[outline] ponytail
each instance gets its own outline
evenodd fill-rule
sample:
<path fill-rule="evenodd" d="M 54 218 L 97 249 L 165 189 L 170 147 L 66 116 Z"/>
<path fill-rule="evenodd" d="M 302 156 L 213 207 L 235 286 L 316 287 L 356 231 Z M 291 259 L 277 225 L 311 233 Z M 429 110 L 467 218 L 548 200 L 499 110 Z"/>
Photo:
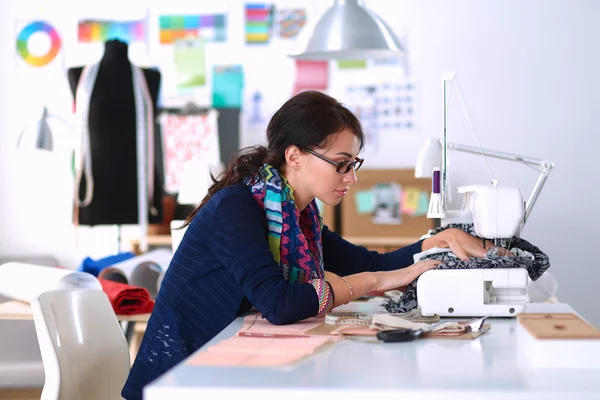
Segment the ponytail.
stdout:
<path fill-rule="evenodd" d="M 268 149 L 263 146 L 252 146 L 237 151 L 232 158 L 233 160 L 230 164 L 226 172 L 220 175 L 218 180 L 211 174 L 213 185 L 208 189 L 208 193 L 203 199 L 197 208 L 192 211 L 187 217 L 180 229 L 188 226 L 199 211 L 217 192 L 226 187 L 231 186 L 243 181 L 247 178 L 254 180 L 258 175 L 258 173 L 263 164 L 268 161 Z"/>

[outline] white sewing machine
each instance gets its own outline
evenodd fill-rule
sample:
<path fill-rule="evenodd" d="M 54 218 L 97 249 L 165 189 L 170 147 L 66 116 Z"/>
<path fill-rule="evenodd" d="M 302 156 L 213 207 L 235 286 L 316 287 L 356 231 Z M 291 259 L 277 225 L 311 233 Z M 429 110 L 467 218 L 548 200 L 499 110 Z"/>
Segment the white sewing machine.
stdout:
<path fill-rule="evenodd" d="M 527 287 L 529 279 L 527 270 L 522 268 L 496 269 L 460 269 L 430 270 L 421 275 L 417 282 L 417 299 L 422 315 L 459 316 L 463 317 L 478 316 L 514 316 L 523 311 L 528 300 Z M 460 191 L 466 194 L 461 212 L 455 212 L 451 218 L 442 220 L 442 225 L 452 222 L 473 222 L 476 233 L 481 237 L 492 240 L 499 238 L 509 238 L 517 235 L 524 221 L 525 208 L 521 192 L 517 187 L 500 186 L 496 184 L 489 186 L 470 187 Z M 456 220 L 456 214 L 462 218 Z M 472 221 L 467 219 L 472 215 Z M 497 215 L 507 216 L 502 218 Z"/>
<path fill-rule="evenodd" d="M 442 75 L 444 95 L 443 131 L 442 140 L 429 139 L 418 157 L 415 172 L 415 177 L 427 177 L 432 175 L 432 189 L 428 218 L 441 218 L 441 225 L 445 226 L 449 223 L 473 223 L 477 235 L 495 243 L 496 239 L 509 238 L 520 235 L 521 230 L 554 164 L 550 162 L 512 154 L 463 145 L 446 143 L 449 83 L 456 78 L 454 73 Z M 512 268 L 508 269 L 461 269 L 431 270 L 422 274 L 417 280 L 417 300 L 422 314 L 427 317 L 436 314 L 442 316 L 466 316 L 470 317 L 485 316 L 514 316 L 523 311 L 528 302 L 527 289 L 529 278 L 527 270 L 523 268 Z M 491 184 L 468 187 L 459 189 L 464 196 L 462 210 L 447 211 L 446 153 L 448 149 L 524 163 L 540 168 L 540 175 L 528 200 L 524 202 L 521 190 L 516 187 L 499 185 L 494 179 Z"/>

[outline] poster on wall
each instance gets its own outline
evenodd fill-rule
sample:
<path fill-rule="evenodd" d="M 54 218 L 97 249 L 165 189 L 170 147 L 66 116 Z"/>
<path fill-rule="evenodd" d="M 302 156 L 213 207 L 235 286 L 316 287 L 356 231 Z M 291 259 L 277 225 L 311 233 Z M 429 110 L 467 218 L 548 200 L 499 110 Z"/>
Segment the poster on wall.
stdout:
<path fill-rule="evenodd" d="M 274 24 L 276 36 L 283 39 L 291 39 L 296 38 L 302 29 L 306 24 L 307 19 L 306 10 L 302 8 L 277 8 L 275 11 L 275 24 Z"/>
<path fill-rule="evenodd" d="M 174 62 L 177 73 L 177 88 L 180 90 L 193 89 L 204 86 L 206 82 L 206 74 L 205 55 L 204 42 L 202 38 L 193 38 L 189 39 L 179 39 L 174 42 Z"/>
<path fill-rule="evenodd" d="M 82 44 L 87 43 L 103 43 L 108 40 L 113 39 L 120 40 L 129 44 L 136 43 L 147 43 L 147 28 L 145 20 L 112 20 L 90 19 L 83 19 L 78 22 L 78 42 Z"/>
<path fill-rule="evenodd" d="M 41 20 L 32 20 L 27 21 L 17 21 L 16 28 L 16 44 L 17 66 L 22 67 L 30 67 L 37 68 L 49 66 L 56 62 L 62 52 L 63 43 L 60 35 L 56 28 L 49 22 Z"/>
<path fill-rule="evenodd" d="M 378 151 L 380 144 L 383 135 L 415 133 L 418 127 L 417 120 L 418 114 L 416 84 L 410 79 L 388 81 L 377 83 L 348 83 L 342 96 L 343 103 L 359 118 L 367 136 L 366 146 L 373 151 Z"/>
<path fill-rule="evenodd" d="M 329 83 L 329 65 L 328 61 L 299 60 L 295 60 L 296 70 L 296 77 L 292 96 L 306 90 L 316 90 L 324 92 L 327 90 Z"/>
<path fill-rule="evenodd" d="M 178 39 L 202 38 L 206 42 L 227 42 L 227 19 L 225 13 L 215 13 L 211 14 L 159 15 L 159 38 L 160 44 L 165 45 L 173 44 Z"/>
<path fill-rule="evenodd" d="M 273 20 L 273 14 L 274 6 L 270 4 L 245 4 L 245 40 L 247 44 L 268 44 L 272 36 Z"/>
<path fill-rule="evenodd" d="M 212 107 L 231 108 L 241 108 L 242 104 L 244 81 L 242 65 L 236 65 L 217 65 L 213 66 L 212 83 Z"/>

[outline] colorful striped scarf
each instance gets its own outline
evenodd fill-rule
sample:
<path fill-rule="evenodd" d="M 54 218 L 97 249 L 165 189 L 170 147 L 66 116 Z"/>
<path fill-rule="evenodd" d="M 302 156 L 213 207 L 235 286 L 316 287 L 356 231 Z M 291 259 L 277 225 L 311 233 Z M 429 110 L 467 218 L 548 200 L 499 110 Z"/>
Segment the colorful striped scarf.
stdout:
<path fill-rule="evenodd" d="M 296 206 L 293 189 L 285 178 L 272 165 L 264 164 L 259 173 L 259 181 L 249 186 L 254 198 L 266 212 L 268 227 L 268 241 L 271 252 L 283 271 L 285 279 L 293 283 L 299 282 L 304 283 L 316 279 L 323 279 L 324 272 L 321 235 L 322 225 L 322 220 L 315 200 L 313 199 L 304 210 L 300 211 Z"/>

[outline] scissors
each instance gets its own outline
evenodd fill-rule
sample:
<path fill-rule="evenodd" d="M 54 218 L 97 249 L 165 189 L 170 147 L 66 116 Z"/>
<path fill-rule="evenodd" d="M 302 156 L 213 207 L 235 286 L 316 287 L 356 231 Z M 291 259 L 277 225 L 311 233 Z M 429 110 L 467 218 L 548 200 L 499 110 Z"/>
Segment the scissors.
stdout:
<path fill-rule="evenodd" d="M 425 333 L 429 332 L 437 326 L 438 326 L 445 322 L 440 322 L 423 329 L 412 330 L 410 329 L 400 329 L 379 331 L 376 336 L 379 340 L 390 343 L 395 342 L 406 342 L 415 340 L 421 337 Z M 479 318 L 468 321 L 466 325 L 466 332 L 478 332 L 481 328 L 484 322 L 489 316 Z"/>

